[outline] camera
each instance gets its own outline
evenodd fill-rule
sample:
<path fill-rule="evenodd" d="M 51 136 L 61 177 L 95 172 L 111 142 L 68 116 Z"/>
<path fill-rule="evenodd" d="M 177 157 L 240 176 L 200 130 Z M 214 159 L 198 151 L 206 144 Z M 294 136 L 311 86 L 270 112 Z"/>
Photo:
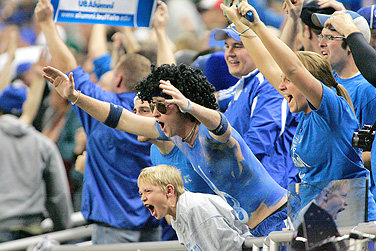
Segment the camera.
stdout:
<path fill-rule="evenodd" d="M 375 131 L 375 125 L 371 126 L 372 125 L 364 125 L 358 132 L 354 132 L 352 139 L 352 145 L 353 147 L 357 147 L 365 150 L 366 151 L 371 151 L 372 145 L 374 139 Z"/>

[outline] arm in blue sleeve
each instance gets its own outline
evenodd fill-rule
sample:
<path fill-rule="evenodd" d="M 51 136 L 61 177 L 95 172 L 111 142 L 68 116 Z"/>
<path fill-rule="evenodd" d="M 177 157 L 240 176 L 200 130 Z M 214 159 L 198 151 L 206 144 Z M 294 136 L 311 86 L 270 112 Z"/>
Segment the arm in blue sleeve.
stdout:
<path fill-rule="evenodd" d="M 110 53 L 106 53 L 101 56 L 93 60 L 94 68 L 94 72 L 97 76 L 98 81 L 106 72 L 107 72 L 111 70 L 111 57 Z"/>

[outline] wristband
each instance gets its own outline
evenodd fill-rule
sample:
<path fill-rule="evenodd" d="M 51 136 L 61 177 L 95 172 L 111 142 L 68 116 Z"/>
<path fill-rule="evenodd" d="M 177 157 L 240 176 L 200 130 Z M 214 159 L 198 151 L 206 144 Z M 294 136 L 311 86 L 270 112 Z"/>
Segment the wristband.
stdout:
<path fill-rule="evenodd" d="M 250 29 L 251 28 L 247 28 L 238 35 L 240 35 L 244 33 Z"/>
<path fill-rule="evenodd" d="M 122 112 L 123 108 L 117 105 L 115 105 L 111 103 L 110 106 L 110 111 L 108 116 L 105 122 L 102 122 L 106 125 L 112 128 L 116 128 L 120 119 Z"/>
<path fill-rule="evenodd" d="M 75 101 L 72 102 L 72 105 L 75 105 L 79 99 L 80 97 L 81 92 L 79 89 L 77 97 L 75 100 Z"/>
<path fill-rule="evenodd" d="M 180 106 L 179 109 L 182 113 L 188 113 L 190 111 L 191 107 L 191 102 L 188 98 L 188 108 L 187 109 L 183 111 L 184 110 L 181 110 Z"/>
<path fill-rule="evenodd" d="M 227 130 L 228 128 L 228 124 L 229 124 L 227 119 L 224 115 L 223 113 L 219 112 L 219 113 L 221 117 L 221 121 L 217 128 L 213 130 L 208 130 L 211 132 L 215 135 L 220 136 L 224 134 Z"/>

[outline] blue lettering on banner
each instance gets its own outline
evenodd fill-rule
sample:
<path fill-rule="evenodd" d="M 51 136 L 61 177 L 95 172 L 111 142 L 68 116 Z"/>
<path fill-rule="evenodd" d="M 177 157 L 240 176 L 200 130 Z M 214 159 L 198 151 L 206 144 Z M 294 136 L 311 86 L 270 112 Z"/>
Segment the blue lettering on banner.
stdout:
<path fill-rule="evenodd" d="M 89 12 L 85 12 L 65 11 L 60 11 L 58 14 L 58 20 L 62 22 L 88 23 L 98 23 L 99 21 L 104 24 L 111 25 L 129 26 L 133 26 L 134 19 L 133 15 L 122 14 L 110 13 L 105 13 L 95 12 L 97 13 Z"/>
<path fill-rule="evenodd" d="M 113 9 L 114 7 L 114 2 L 113 2 L 110 4 L 103 4 L 99 3 L 99 4 L 95 1 L 89 1 L 89 2 L 86 0 L 79 0 L 78 5 L 81 7 L 89 7 L 96 8 Z"/>

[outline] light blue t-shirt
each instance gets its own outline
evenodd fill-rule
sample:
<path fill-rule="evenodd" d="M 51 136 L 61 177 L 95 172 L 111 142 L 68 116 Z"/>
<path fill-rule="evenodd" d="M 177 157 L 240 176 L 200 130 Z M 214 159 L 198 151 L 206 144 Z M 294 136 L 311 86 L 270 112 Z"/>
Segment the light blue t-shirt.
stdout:
<path fill-rule="evenodd" d="M 275 205 L 286 195 L 287 191 L 276 183 L 257 159 L 235 129 L 232 129 L 231 137 L 227 143 L 220 143 L 210 136 L 208 129 L 204 125 L 199 125 L 199 134 L 195 140 L 192 147 L 182 141 L 180 137 L 176 136 L 170 138 L 175 144 L 189 160 L 193 166 L 195 171 L 202 177 L 213 191 L 227 201 L 229 205 L 233 207 L 239 219 L 244 223 L 248 222 L 250 215 L 258 209 L 261 204 L 265 204 L 268 208 Z M 164 133 L 160 130 L 160 139 L 166 139 Z M 160 128 L 157 122 L 156 127 Z"/>
<path fill-rule="evenodd" d="M 232 98 L 225 113 L 224 114 L 233 128 L 237 130 L 253 153 L 265 168 L 273 179 L 282 187 L 287 188 L 288 184 L 299 183 L 297 176 L 298 170 L 293 163 L 290 154 L 290 150 L 292 141 L 298 121 L 298 115 L 290 112 L 286 101 L 283 97 L 264 77 L 257 69 L 248 75 L 243 77 L 238 83 Z M 219 92 L 219 96 L 224 92 Z"/>
<path fill-rule="evenodd" d="M 176 145 L 170 152 L 166 154 L 162 154 L 159 150 L 157 146 L 152 145 L 150 151 L 150 155 L 153 166 L 163 164 L 172 166 L 180 170 L 181 172 L 185 189 L 191 192 L 201 193 L 205 193 L 214 194 L 214 193 L 202 178 L 194 171 L 193 167 L 185 155 L 181 152 Z"/>

